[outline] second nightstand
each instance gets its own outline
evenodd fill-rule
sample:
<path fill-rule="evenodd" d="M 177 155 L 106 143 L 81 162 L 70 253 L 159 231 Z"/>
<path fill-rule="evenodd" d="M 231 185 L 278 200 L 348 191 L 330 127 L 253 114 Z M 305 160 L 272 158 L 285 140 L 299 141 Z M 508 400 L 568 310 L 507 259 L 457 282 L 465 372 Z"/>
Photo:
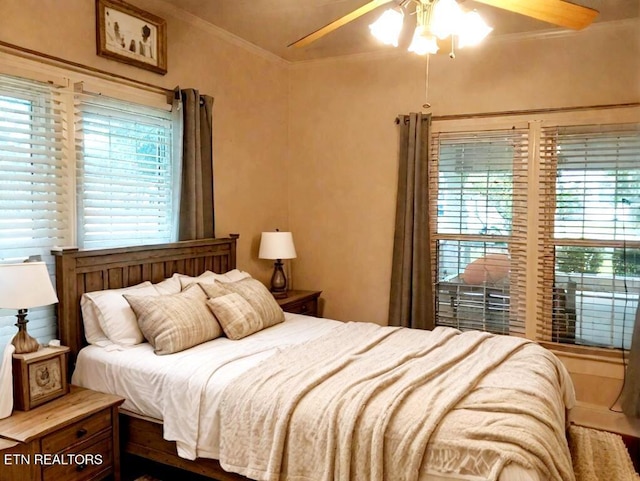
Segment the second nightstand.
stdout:
<path fill-rule="evenodd" d="M 291 290 L 287 292 L 287 298 L 276 299 L 281 308 L 286 312 L 319 317 L 318 303 L 318 299 L 322 291 Z"/>

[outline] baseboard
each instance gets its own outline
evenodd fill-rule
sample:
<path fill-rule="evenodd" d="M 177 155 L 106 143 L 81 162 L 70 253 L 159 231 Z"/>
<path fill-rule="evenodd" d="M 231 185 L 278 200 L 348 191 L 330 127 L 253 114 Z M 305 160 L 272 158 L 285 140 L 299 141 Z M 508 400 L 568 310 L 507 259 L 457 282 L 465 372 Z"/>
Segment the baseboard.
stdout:
<path fill-rule="evenodd" d="M 570 411 L 570 421 L 575 424 L 600 430 L 607 431 L 626 436 L 640 439 L 640 419 L 636 418 L 626 417 L 623 413 L 611 410 L 606 407 L 582 403 L 578 402 L 574 408 Z"/>

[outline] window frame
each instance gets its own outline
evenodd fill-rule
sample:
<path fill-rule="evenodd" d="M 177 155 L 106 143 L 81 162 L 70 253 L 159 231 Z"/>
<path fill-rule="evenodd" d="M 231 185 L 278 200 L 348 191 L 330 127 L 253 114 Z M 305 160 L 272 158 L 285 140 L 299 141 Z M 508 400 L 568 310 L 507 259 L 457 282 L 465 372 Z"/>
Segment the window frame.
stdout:
<path fill-rule="evenodd" d="M 174 121 L 181 121 L 181 113 L 173 107 L 174 98 L 172 91 L 101 72 L 64 64 L 58 61 L 26 56 L 21 53 L 12 53 L 8 51 L 0 51 L 0 74 L 46 84 L 56 91 L 63 108 L 63 120 L 65 135 L 63 142 L 63 154 L 65 158 L 65 168 L 67 172 L 64 189 L 70 194 L 67 200 L 65 217 L 68 221 L 68 233 L 65 238 L 63 246 L 51 245 L 51 248 L 77 245 L 77 230 L 78 226 L 76 201 L 74 97 L 79 94 L 90 94 L 108 97 L 118 100 L 162 109 L 174 112 Z M 8 326 L 11 332 L 4 335 L 7 343 L 15 333 L 15 313 L 9 310 L 0 310 L 0 328 Z M 37 337 L 40 342 L 46 342 L 56 335 L 55 316 L 47 325 L 49 334 Z M 181 147 L 178 140 L 182 128 L 174 128 L 174 138 L 172 156 L 177 159 Z M 176 185 L 180 183 L 178 178 L 180 171 L 179 162 L 173 162 Z M 49 267 L 54 285 L 55 281 L 51 258 Z M 180 197 L 173 191 L 174 201 Z M 177 236 L 177 226 L 174 226 L 174 236 Z M 41 309 L 32 310 L 36 316 Z M 173 220 L 177 221 L 177 217 L 174 212 Z M 54 308 L 44 308 L 50 309 L 53 314 Z"/>
<path fill-rule="evenodd" d="M 540 177 L 539 149 L 544 128 L 586 125 L 636 123 L 640 122 L 640 103 L 631 105 L 609 106 L 569 109 L 554 109 L 513 113 L 507 112 L 482 115 L 469 115 L 432 117 L 432 140 L 436 134 L 517 128 L 527 128 L 529 132 L 529 145 L 527 203 L 527 229 L 529 233 L 536 232 L 541 219 L 544 196 L 541 192 L 543 187 Z M 548 297 L 552 297 L 552 288 L 545 286 L 540 276 L 541 266 L 551 257 L 547 246 L 543 249 L 539 249 L 537 235 L 528 234 L 525 249 L 526 260 L 525 287 L 525 337 L 534 340 L 551 349 L 560 351 L 569 356 L 588 357 L 603 360 L 619 362 L 624 360 L 624 350 L 580 345 L 559 343 L 539 339 L 538 327 L 541 322 L 542 310 L 538 293 L 543 291 Z M 433 198 L 433 191 L 438 185 L 430 180 L 430 210 L 429 215 L 432 233 L 436 233 L 437 206 Z M 435 286 L 437 263 L 434 234 L 431 243 L 432 267 L 432 278 Z"/>

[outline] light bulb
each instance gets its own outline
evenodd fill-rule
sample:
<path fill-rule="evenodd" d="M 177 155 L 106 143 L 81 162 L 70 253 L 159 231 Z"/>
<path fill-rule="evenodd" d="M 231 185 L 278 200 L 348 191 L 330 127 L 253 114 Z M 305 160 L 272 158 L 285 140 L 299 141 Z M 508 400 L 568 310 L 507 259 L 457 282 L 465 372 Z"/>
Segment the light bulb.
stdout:
<path fill-rule="evenodd" d="M 419 55 L 434 54 L 438 51 L 439 47 L 438 47 L 436 38 L 432 35 L 431 36 L 425 27 L 420 26 L 416 27 L 412 41 L 407 51 L 413 52 Z"/>
<path fill-rule="evenodd" d="M 404 16 L 402 12 L 394 9 L 389 9 L 384 12 L 376 21 L 369 26 L 372 34 L 379 40 L 385 44 L 392 45 L 396 47 L 398 46 L 398 40 L 402 29 Z"/>
<path fill-rule="evenodd" d="M 443 39 L 451 35 L 457 34 L 463 16 L 463 12 L 455 0 L 439 0 L 434 4 L 432 18 L 430 24 L 430 31 L 438 38 Z"/>
<path fill-rule="evenodd" d="M 475 11 L 470 11 L 463 15 L 458 33 L 459 37 L 458 43 L 458 47 L 462 48 L 466 46 L 474 46 L 480 43 L 493 29 L 487 25 L 479 14 Z"/>

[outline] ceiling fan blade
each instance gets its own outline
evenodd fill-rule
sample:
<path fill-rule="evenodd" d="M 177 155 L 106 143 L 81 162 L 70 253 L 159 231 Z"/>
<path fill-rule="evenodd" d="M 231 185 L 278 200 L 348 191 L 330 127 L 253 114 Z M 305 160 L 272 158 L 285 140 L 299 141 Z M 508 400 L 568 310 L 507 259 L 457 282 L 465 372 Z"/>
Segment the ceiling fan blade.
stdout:
<path fill-rule="evenodd" d="M 475 0 L 476 2 L 485 4 L 527 16 L 553 24 L 573 29 L 580 30 L 591 24 L 599 12 L 593 9 L 561 0 Z"/>
<path fill-rule="evenodd" d="M 335 30 L 384 4 L 390 3 L 394 0 L 373 0 L 368 3 L 346 15 L 324 26 L 310 34 L 292 43 L 288 46 L 302 47 L 307 45 Z"/>

